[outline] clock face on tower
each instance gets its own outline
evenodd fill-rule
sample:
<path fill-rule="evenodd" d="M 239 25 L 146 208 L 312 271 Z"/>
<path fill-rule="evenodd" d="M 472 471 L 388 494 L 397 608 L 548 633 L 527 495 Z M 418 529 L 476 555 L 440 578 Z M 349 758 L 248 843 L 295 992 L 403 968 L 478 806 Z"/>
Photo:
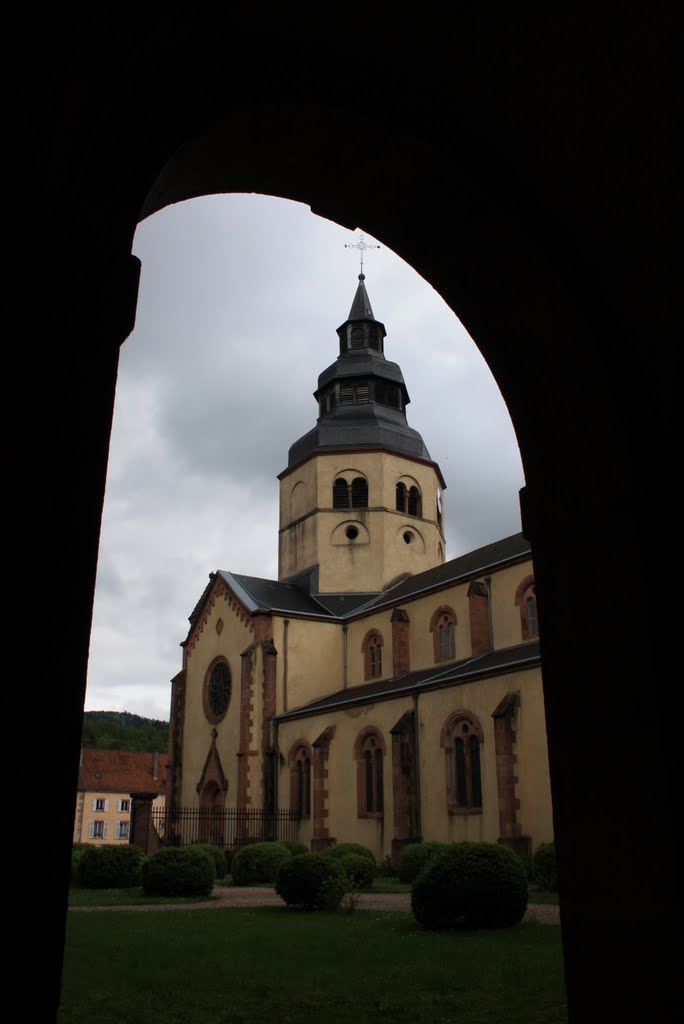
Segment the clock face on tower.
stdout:
<path fill-rule="evenodd" d="M 229 706 L 231 694 L 231 676 L 228 664 L 221 659 L 212 666 L 205 681 L 204 690 L 204 708 L 206 716 L 212 724 L 216 724 L 224 718 Z"/>

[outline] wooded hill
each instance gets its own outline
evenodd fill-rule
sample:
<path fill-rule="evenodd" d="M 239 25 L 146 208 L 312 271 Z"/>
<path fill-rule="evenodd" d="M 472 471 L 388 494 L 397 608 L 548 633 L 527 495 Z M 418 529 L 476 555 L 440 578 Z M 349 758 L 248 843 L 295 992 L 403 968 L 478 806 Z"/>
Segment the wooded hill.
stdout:
<path fill-rule="evenodd" d="M 169 723 L 165 721 L 146 718 L 129 712 L 105 711 L 85 711 L 83 720 L 82 747 L 139 752 L 151 752 L 156 751 L 163 753 L 167 751 Z"/>

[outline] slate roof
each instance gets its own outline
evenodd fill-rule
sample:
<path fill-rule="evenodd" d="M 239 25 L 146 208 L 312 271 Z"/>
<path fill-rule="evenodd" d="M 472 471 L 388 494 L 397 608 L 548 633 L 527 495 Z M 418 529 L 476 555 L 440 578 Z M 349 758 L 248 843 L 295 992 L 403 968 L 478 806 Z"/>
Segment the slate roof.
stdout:
<path fill-rule="evenodd" d="M 78 791 L 96 792 L 129 793 L 136 791 L 161 793 L 165 790 L 166 778 L 166 753 L 156 754 L 157 768 L 155 775 L 154 768 L 155 754 L 146 752 L 133 752 L 84 748 L 81 753 L 81 763 L 79 767 L 78 784 Z"/>
<path fill-rule="evenodd" d="M 276 717 L 280 720 L 311 716 L 323 711 L 345 705 L 351 706 L 386 699 L 393 699 L 405 693 L 409 694 L 467 682 L 482 676 L 490 677 L 535 666 L 540 663 L 539 641 L 535 640 L 512 647 L 492 651 L 445 665 L 435 665 L 419 671 L 405 673 L 386 679 L 348 687 Z"/>
<path fill-rule="evenodd" d="M 469 552 L 423 572 L 409 577 L 380 595 L 368 610 L 386 605 L 394 605 L 415 596 L 424 591 L 449 585 L 465 577 L 478 576 L 499 565 L 509 561 L 513 564 L 518 560 L 523 560 L 531 556 L 531 546 L 520 532 Z"/>
<path fill-rule="evenodd" d="M 279 611 L 291 614 L 339 621 L 357 615 L 366 614 L 410 600 L 427 591 L 441 589 L 465 578 L 478 576 L 506 562 L 514 563 L 530 557 L 530 543 L 519 533 L 487 545 L 420 573 L 403 579 L 395 586 L 381 593 L 340 593 L 308 594 L 303 583 L 272 580 L 219 570 L 217 574 L 241 601 L 249 612 L 266 611 Z M 195 623 L 216 574 L 211 574 L 210 581 L 190 617 L 190 622 Z"/>

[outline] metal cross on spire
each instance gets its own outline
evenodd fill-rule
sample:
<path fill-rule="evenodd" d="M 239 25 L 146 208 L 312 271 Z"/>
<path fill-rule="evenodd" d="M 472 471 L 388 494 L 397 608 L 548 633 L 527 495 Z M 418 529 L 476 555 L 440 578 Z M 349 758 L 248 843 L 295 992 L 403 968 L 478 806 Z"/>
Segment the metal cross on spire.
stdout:
<path fill-rule="evenodd" d="M 371 244 L 366 242 L 363 232 L 361 232 L 359 241 L 355 243 L 345 243 L 345 248 L 354 248 L 360 250 L 360 273 L 363 278 L 363 259 L 364 251 L 370 249 L 379 249 L 382 247 L 378 244 Z"/>

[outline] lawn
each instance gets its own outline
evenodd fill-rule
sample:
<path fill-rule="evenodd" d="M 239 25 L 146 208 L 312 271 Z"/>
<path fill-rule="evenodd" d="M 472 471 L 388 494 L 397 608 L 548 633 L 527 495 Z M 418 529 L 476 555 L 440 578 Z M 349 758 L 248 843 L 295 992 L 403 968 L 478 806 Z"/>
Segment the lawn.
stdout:
<path fill-rule="evenodd" d="M 201 902 L 206 898 L 183 898 L 145 897 L 140 887 L 127 889 L 103 889 L 91 890 L 71 887 L 69 894 L 69 906 L 80 906 L 152 905 L 156 904 Z M 375 879 L 368 892 L 377 894 L 410 893 L 411 884 L 399 882 L 396 878 L 382 876 Z M 531 904 L 558 904 L 558 893 L 546 893 L 531 886 L 527 900 Z M 228 877 L 217 882 L 216 886 L 220 888 L 232 886 L 232 878 Z M 272 889 L 272 883 L 261 883 L 254 887 Z"/>
<path fill-rule="evenodd" d="M 63 995 L 59 1024 L 122 1024 L 256 1024 L 271 1019 L 283 1024 L 306 1022 L 341 1024 L 381 1021 L 441 1024 L 561 1024 L 566 1021 L 560 934 L 557 926 L 531 924 L 497 931 L 437 934 L 420 931 L 409 914 L 359 911 L 353 914 L 305 914 L 278 907 L 249 909 L 148 911 L 144 912 L 69 914 L 67 933 Z"/>

